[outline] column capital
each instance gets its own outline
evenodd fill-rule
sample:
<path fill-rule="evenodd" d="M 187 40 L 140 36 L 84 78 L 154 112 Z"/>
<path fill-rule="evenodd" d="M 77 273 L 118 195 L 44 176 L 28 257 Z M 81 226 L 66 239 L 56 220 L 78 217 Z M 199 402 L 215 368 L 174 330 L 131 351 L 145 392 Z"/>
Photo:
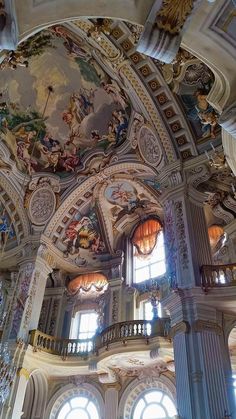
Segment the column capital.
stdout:
<path fill-rule="evenodd" d="M 173 338 L 178 334 L 181 333 L 189 333 L 190 329 L 190 327 L 189 323 L 185 321 L 181 321 L 173 326 L 170 331 L 170 337 Z"/>
<path fill-rule="evenodd" d="M 166 63 L 171 63 L 175 57 L 179 49 L 181 43 L 183 28 L 193 9 L 197 2 L 193 0 L 183 2 L 183 6 L 179 7 L 179 0 L 168 0 L 164 2 L 160 0 L 156 0 L 154 3 L 145 25 L 144 30 L 139 41 L 137 48 L 138 51 Z"/>
<path fill-rule="evenodd" d="M 17 46 L 18 42 L 18 33 L 17 20 L 15 8 L 15 2 L 14 0 L 10 0 L 8 1 L 2 2 L 3 4 L 0 8 L 1 25 L 0 30 L 0 49 L 5 50 L 15 50 Z"/>
<path fill-rule="evenodd" d="M 116 390 L 118 393 L 121 389 L 122 388 L 120 383 L 118 382 L 114 382 L 116 383 L 109 383 L 103 384 L 103 386 L 105 390 L 106 391 L 112 389 L 112 390 Z"/>
<path fill-rule="evenodd" d="M 204 320 L 197 320 L 193 323 L 192 328 L 192 330 L 195 332 L 212 332 L 218 335 L 223 335 L 223 331 L 220 325 L 210 321 Z"/>
<path fill-rule="evenodd" d="M 17 372 L 17 376 L 23 376 L 27 379 L 25 380 L 29 380 L 30 376 L 30 372 L 25 368 L 22 367 L 18 369 Z"/>
<path fill-rule="evenodd" d="M 236 101 L 234 104 L 224 110 L 223 111 L 220 117 L 218 122 L 224 130 L 234 138 L 236 138 Z"/>

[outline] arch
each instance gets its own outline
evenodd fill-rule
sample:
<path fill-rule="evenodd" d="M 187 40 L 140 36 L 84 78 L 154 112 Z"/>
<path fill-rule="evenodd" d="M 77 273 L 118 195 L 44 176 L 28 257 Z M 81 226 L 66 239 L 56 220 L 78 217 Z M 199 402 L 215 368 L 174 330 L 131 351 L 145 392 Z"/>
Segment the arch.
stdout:
<path fill-rule="evenodd" d="M 62 218 L 66 216 L 71 207 L 78 201 L 78 197 L 82 197 L 87 191 L 92 189 L 96 185 L 110 179 L 111 177 L 121 173 L 127 173 L 127 176 L 134 171 L 137 173 L 140 172 L 149 174 L 154 177 L 156 174 L 155 170 L 143 164 L 135 162 L 126 162 L 124 163 L 119 163 L 115 165 L 109 166 L 99 173 L 89 177 L 83 183 L 78 186 L 76 186 L 64 200 L 56 212 L 47 225 L 44 231 L 44 236 L 47 238 L 51 238 L 57 226 L 57 224 Z"/>
<path fill-rule="evenodd" d="M 79 395 L 83 395 L 89 397 L 94 402 L 97 407 L 100 414 L 100 419 L 104 419 L 104 400 L 100 390 L 95 386 L 88 383 L 84 383 L 78 387 L 73 384 L 69 384 L 63 387 L 56 391 L 48 403 L 45 414 L 45 419 L 56 419 L 56 416 L 61 406 L 70 398 L 75 397 Z"/>
<path fill-rule="evenodd" d="M 146 378 L 142 380 L 136 379 L 131 382 L 125 389 L 122 394 L 120 399 L 118 413 L 118 419 L 131 419 L 130 415 L 138 397 L 142 393 L 148 390 L 155 390 L 159 389 L 168 395 L 175 403 L 176 401 L 176 391 L 174 377 L 172 376 L 163 375 L 158 378 Z"/>
<path fill-rule="evenodd" d="M 19 30 L 19 35 L 21 40 L 33 33 L 47 26 L 71 20 L 75 20 L 84 17 L 89 17 L 93 18 L 102 17 L 112 18 L 125 20 L 142 25 L 144 24 L 154 1 L 155 0 L 146 0 L 145 2 L 142 0 L 110 0 L 108 2 L 93 0 L 88 1 L 82 0 L 58 0 L 55 8 L 55 0 L 29 0 L 23 1 L 16 0 L 16 11 Z M 30 21 L 24 18 L 28 15 L 30 9 Z"/>
<path fill-rule="evenodd" d="M 46 406 L 48 389 L 48 383 L 46 378 L 44 374 L 40 370 L 36 370 L 31 373 L 29 380 L 27 384 L 24 402 L 23 407 L 23 414 L 22 419 L 28 419 L 29 417 L 32 419 L 39 419 L 43 418 Z"/>

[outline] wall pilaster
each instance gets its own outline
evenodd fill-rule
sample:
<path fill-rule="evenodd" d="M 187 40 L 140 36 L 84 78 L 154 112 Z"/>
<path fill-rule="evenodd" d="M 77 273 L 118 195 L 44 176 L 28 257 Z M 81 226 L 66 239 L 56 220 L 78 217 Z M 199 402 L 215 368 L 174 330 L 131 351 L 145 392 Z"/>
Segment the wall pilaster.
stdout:
<path fill-rule="evenodd" d="M 172 326 L 171 332 L 173 339 L 175 366 L 176 380 L 177 402 L 180 416 L 184 419 L 223 419 L 225 412 L 230 413 L 234 419 L 236 414 L 232 390 L 232 386 L 229 385 L 231 374 L 229 363 L 227 360 L 227 348 L 223 340 L 223 328 L 219 321 L 218 313 L 215 308 L 199 303 L 199 296 L 193 295 L 192 290 L 181 290 L 171 294 L 166 298 L 164 302 L 170 313 Z"/>

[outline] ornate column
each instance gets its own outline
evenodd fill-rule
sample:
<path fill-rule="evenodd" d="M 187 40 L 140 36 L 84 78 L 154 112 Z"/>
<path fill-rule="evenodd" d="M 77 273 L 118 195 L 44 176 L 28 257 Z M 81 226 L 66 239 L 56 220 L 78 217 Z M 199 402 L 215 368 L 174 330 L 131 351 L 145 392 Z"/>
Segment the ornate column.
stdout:
<path fill-rule="evenodd" d="M 165 243 L 167 262 L 167 269 L 171 288 L 188 288 L 200 284 L 200 267 L 204 264 L 211 264 L 212 260 L 205 216 L 203 206 L 205 199 L 205 195 L 197 191 L 190 183 L 186 181 L 186 175 L 181 171 L 178 162 L 166 168 L 166 170 L 159 178 L 162 189 L 162 193 L 159 199 L 163 202 L 164 212 Z"/>
<path fill-rule="evenodd" d="M 225 110 L 223 112 L 220 117 L 218 122 L 222 128 L 222 142 L 226 159 L 231 169 L 236 177 L 236 157 L 235 159 L 236 151 L 236 103 L 235 103 Z"/>
<path fill-rule="evenodd" d="M 16 419 L 21 418 L 23 412 L 22 411 L 25 396 L 27 384 L 30 376 L 29 372 L 24 368 L 20 368 L 17 372 L 16 382 L 14 387 L 15 389 L 14 393 L 12 395 L 12 399 L 14 400 L 14 404 L 11 404 L 12 408 L 9 409 L 9 413 L 7 414 L 6 418 L 12 418 Z"/>
<path fill-rule="evenodd" d="M 165 299 L 165 303 L 171 314 L 172 327 L 171 331 L 173 339 L 174 349 L 176 381 L 177 401 L 180 417 L 184 419 L 223 419 L 225 412 L 230 413 L 235 419 L 235 408 L 232 402 L 232 394 L 229 394 L 229 388 L 227 384 L 225 365 L 226 348 L 222 343 L 222 337 L 223 331 L 221 326 L 217 320 L 217 312 L 215 308 L 207 306 L 201 303 L 202 299 L 201 290 L 181 290 L 171 294 Z"/>
<path fill-rule="evenodd" d="M 5 50 L 12 50 L 16 49 L 18 42 L 18 37 L 17 18 L 16 16 L 14 0 L 2 0 L 0 3 L 0 49 Z"/>
<path fill-rule="evenodd" d="M 187 20 L 198 2 L 194 0 L 181 0 L 181 8 L 178 0 L 156 0 L 147 19 L 144 29 L 138 44 L 137 49 L 140 52 L 157 59 L 166 63 L 171 63 L 174 59 L 179 49 L 181 43 L 183 30 Z"/>
<path fill-rule="evenodd" d="M 109 278 L 110 299 L 109 300 L 109 325 L 111 325 L 119 322 L 122 321 L 122 311 L 125 309 L 122 304 L 122 286 L 123 280 L 121 276 L 121 267 L 120 265 L 116 265 L 111 268 Z"/>
<path fill-rule="evenodd" d="M 108 384 L 106 385 L 105 398 L 105 419 L 113 419 L 118 417 L 118 399 L 120 387 L 121 386 L 117 383 L 113 384 Z"/>
<path fill-rule="evenodd" d="M 10 339 L 20 339 L 24 341 L 27 341 L 29 331 L 37 328 L 41 310 L 48 275 L 52 270 L 50 255 L 44 246 L 40 246 L 36 256 L 24 258 L 22 262 L 19 263 L 20 267 L 16 286 L 15 301 L 12 318 L 10 331 L 9 335 Z"/>

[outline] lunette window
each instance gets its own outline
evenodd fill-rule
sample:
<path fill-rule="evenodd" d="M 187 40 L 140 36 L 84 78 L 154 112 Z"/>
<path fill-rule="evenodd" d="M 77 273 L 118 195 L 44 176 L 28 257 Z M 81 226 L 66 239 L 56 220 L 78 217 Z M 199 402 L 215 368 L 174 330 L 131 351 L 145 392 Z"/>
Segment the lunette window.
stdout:
<path fill-rule="evenodd" d="M 138 399 L 135 405 L 133 410 L 132 419 L 174 419 L 177 414 L 176 408 L 173 402 L 169 396 L 163 392 L 159 390 L 151 390 L 141 395 Z"/>
<path fill-rule="evenodd" d="M 77 396 L 79 397 L 74 397 L 66 402 L 62 407 L 59 412 L 56 419 L 100 419 L 100 416 L 97 408 L 95 404 L 89 398 L 82 396 Z"/>

